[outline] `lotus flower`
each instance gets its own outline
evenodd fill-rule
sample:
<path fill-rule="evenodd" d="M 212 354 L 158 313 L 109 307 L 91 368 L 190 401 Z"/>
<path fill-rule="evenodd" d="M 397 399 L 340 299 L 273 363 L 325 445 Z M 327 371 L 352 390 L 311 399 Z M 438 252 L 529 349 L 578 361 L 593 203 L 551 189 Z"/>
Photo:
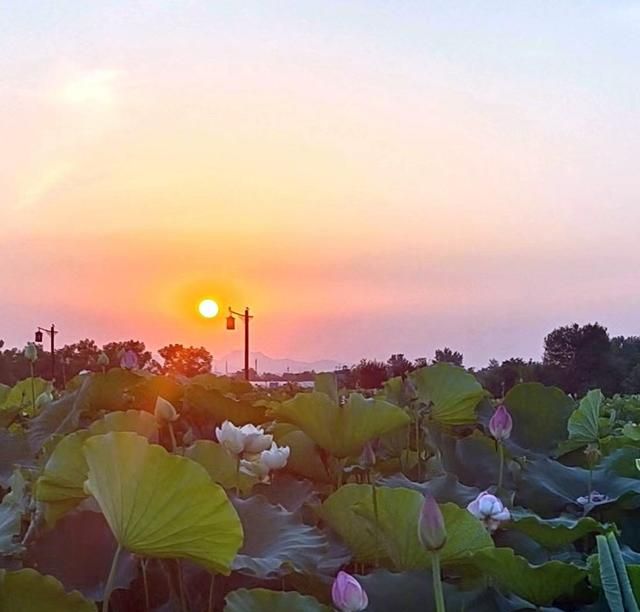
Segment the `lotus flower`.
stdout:
<path fill-rule="evenodd" d="M 279 447 L 273 442 L 270 449 L 264 450 L 260 455 L 260 460 L 270 471 L 282 469 L 287 463 L 290 454 L 290 450 L 289 446 Z"/>
<path fill-rule="evenodd" d="M 218 441 L 233 454 L 239 455 L 244 452 L 256 455 L 270 448 L 273 441 L 273 436 L 265 434 L 263 429 L 250 424 L 238 427 L 226 419 L 220 427 L 215 430 Z"/>
<path fill-rule="evenodd" d="M 126 350 L 122 356 L 120 362 L 120 368 L 132 370 L 138 368 L 138 357 L 136 353 L 131 350 Z"/>
<path fill-rule="evenodd" d="M 173 422 L 178 419 L 178 415 L 173 405 L 168 401 L 162 397 L 158 396 L 155 406 L 154 414 L 158 422 Z"/>
<path fill-rule="evenodd" d="M 24 357 L 33 364 L 37 360 L 38 356 L 38 351 L 36 345 L 30 342 L 26 346 L 23 352 Z"/>
<path fill-rule="evenodd" d="M 493 438 L 498 441 L 502 441 L 507 439 L 510 437 L 513 425 L 512 417 L 511 416 L 505 405 L 499 405 L 489 421 L 489 430 Z"/>
<path fill-rule="evenodd" d="M 334 606 L 341 612 L 360 612 L 366 609 L 368 605 L 368 598 L 366 593 L 358 581 L 353 576 L 341 570 L 337 575 L 332 586 L 332 598 Z"/>
<path fill-rule="evenodd" d="M 423 547 L 432 552 L 440 550 L 445 545 L 447 538 L 447 534 L 443 515 L 434 497 L 427 493 L 424 498 L 420 513 L 418 524 L 418 536 Z"/>
<path fill-rule="evenodd" d="M 467 506 L 467 510 L 482 522 L 490 533 L 494 532 L 500 525 L 503 522 L 510 520 L 511 516 L 509 511 L 504 505 L 500 499 L 495 496 L 485 491 L 478 495 L 478 497 Z"/>
<path fill-rule="evenodd" d="M 35 405 L 37 409 L 41 408 L 45 405 L 53 401 L 54 397 L 51 391 L 48 390 L 41 393 L 36 399 Z"/>
<path fill-rule="evenodd" d="M 260 458 L 250 460 L 242 459 L 240 462 L 240 471 L 245 474 L 256 477 L 260 482 L 268 482 L 270 470 L 266 464 L 262 462 Z"/>

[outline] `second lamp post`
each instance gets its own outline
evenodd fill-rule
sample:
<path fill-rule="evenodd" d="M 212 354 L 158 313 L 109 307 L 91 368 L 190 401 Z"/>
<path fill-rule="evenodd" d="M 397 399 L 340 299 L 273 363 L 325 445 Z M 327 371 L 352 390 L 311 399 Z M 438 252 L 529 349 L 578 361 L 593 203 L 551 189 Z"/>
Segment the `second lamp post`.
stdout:
<path fill-rule="evenodd" d="M 245 328 L 244 359 L 244 378 L 248 381 L 250 380 L 249 369 L 249 321 L 254 317 L 249 314 L 249 307 L 245 308 L 244 313 L 241 313 L 234 311 L 229 306 L 229 314 L 226 320 L 226 326 L 227 330 L 235 330 L 235 320 L 234 315 L 242 318 L 244 322 Z"/>

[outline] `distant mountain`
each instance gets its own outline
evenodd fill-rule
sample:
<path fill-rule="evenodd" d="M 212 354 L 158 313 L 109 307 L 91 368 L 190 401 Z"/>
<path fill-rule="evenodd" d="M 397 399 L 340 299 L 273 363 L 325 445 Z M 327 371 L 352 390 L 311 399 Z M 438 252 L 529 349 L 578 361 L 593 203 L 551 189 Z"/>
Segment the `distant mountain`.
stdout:
<path fill-rule="evenodd" d="M 332 371 L 341 365 L 339 362 L 331 360 L 322 360 L 310 362 L 300 361 L 284 358 L 273 358 L 261 352 L 250 353 L 250 367 L 254 369 L 257 358 L 258 373 L 262 373 L 267 372 L 277 374 L 282 374 L 286 372 L 294 373 L 313 370 L 317 372 L 326 371 Z M 221 357 L 214 359 L 214 367 L 216 372 L 224 374 L 226 366 L 230 374 L 244 368 L 244 352 L 237 350 L 229 353 Z"/>

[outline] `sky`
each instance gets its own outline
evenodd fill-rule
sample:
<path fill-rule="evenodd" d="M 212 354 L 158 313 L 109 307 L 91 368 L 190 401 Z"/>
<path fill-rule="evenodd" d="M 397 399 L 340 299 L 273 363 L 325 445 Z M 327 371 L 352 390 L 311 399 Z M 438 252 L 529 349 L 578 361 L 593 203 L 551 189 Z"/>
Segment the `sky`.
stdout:
<path fill-rule="evenodd" d="M 638 335 L 640 247 L 640 1 L 491 0 L 215 1 L 0 0 L 0 237 L 0 338 L 19 347 L 32 338 L 35 326 L 57 323 L 61 344 L 89 336 L 99 342 L 139 337 L 153 350 L 171 342 L 206 346 L 216 356 L 242 347 L 242 330 L 225 331 L 223 317 L 205 321 L 196 312 L 198 300 L 211 296 L 225 309 L 252 308 L 252 349 L 274 356 L 308 360 L 329 358 L 344 363 L 401 352 L 412 358 L 430 355 L 445 344 L 464 353 L 466 365 L 484 365 L 490 358 L 541 357 L 543 336 L 558 325 L 599 321 L 613 334 Z"/>

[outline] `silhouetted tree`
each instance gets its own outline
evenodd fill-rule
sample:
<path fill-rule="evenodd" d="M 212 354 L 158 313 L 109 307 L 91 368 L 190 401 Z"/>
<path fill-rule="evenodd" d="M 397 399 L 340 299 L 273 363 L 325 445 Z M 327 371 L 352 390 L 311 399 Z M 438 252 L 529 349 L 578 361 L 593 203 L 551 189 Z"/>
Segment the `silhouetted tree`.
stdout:
<path fill-rule="evenodd" d="M 452 351 L 448 346 L 443 349 L 437 349 L 434 356 L 433 363 L 450 363 L 459 366 L 463 366 L 463 354 L 457 351 Z"/>
<path fill-rule="evenodd" d="M 111 367 L 119 367 L 121 358 L 125 351 L 132 351 L 138 356 L 138 366 L 141 370 L 150 365 L 152 359 L 152 355 L 150 351 L 146 350 L 146 346 L 144 342 L 136 340 L 111 342 L 104 345 L 102 349 L 107 355 L 110 361 Z"/>
<path fill-rule="evenodd" d="M 390 377 L 404 376 L 413 369 L 413 365 L 409 360 L 405 358 L 404 354 L 392 354 L 387 363 L 388 369 L 388 373 Z"/>
<path fill-rule="evenodd" d="M 388 377 L 386 365 L 381 361 L 362 359 L 357 366 L 353 369 L 355 377 L 356 386 L 363 389 L 375 389 L 381 387 Z"/>
<path fill-rule="evenodd" d="M 196 375 L 211 372 L 213 359 L 212 355 L 203 347 L 185 347 L 180 344 L 171 344 L 161 348 L 158 352 L 164 362 L 159 368 L 159 372 L 163 374 L 180 375 L 188 377 L 192 377 Z"/>

